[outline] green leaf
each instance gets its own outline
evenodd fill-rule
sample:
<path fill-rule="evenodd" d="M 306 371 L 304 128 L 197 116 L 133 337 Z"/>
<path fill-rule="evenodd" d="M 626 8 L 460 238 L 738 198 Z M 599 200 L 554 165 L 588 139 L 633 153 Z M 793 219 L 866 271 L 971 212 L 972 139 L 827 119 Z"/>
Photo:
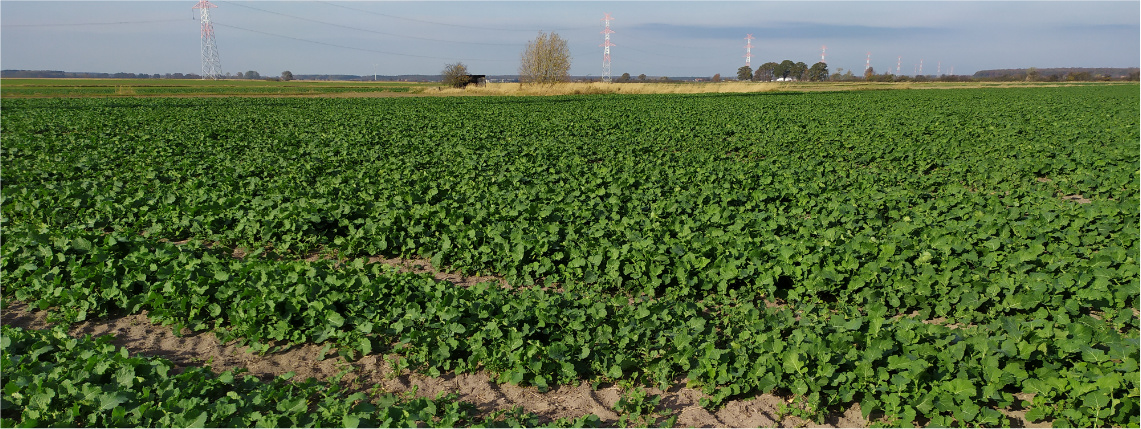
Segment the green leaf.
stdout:
<path fill-rule="evenodd" d="M 289 414 L 299 414 L 307 412 L 307 400 L 303 397 L 283 400 L 278 403 L 277 410 Z"/>
<path fill-rule="evenodd" d="M 509 383 L 517 385 L 523 382 L 524 376 L 524 372 L 521 370 L 512 370 L 507 373 L 507 379 Z"/>
<path fill-rule="evenodd" d="M 71 248 L 78 251 L 81 253 L 89 253 L 92 251 L 93 247 L 92 243 L 88 240 L 82 237 L 76 237 L 72 242 Z"/>
<path fill-rule="evenodd" d="M 330 324 L 331 325 L 336 328 L 339 328 L 343 326 L 345 322 L 345 318 L 337 312 L 333 311 L 329 311 L 327 314 L 327 318 Z"/>
<path fill-rule="evenodd" d="M 1090 392 L 1082 397 L 1083 405 L 1096 410 L 1106 408 L 1110 402 L 1110 396 L 1103 391 L 1099 390 L 1100 391 Z"/>
<path fill-rule="evenodd" d="M 1029 421 L 1037 423 L 1042 421 L 1049 417 L 1051 413 L 1051 410 L 1048 405 L 1042 405 L 1033 407 L 1026 412 L 1024 418 Z"/>
<path fill-rule="evenodd" d="M 579 354 L 577 358 L 581 360 L 586 358 L 590 355 L 591 351 L 590 347 L 587 345 L 583 345 Z"/>
<path fill-rule="evenodd" d="M 45 389 L 41 392 L 31 396 L 28 407 L 37 410 L 47 410 L 55 395 L 55 391 L 49 388 L 43 388 Z"/>
<path fill-rule="evenodd" d="M 99 400 L 101 412 L 113 409 L 123 403 L 127 402 L 130 398 L 126 395 L 120 392 L 108 392 L 100 395 Z"/>
<path fill-rule="evenodd" d="M 372 345 L 371 341 L 368 337 L 364 337 L 360 339 L 358 349 L 363 356 L 370 354 L 372 350 Z"/>
<path fill-rule="evenodd" d="M 643 306 L 636 308 L 634 317 L 638 319 L 643 319 L 649 316 L 651 313 L 649 309 Z"/>
<path fill-rule="evenodd" d="M 342 427 L 349 428 L 355 428 L 359 427 L 360 422 L 360 418 L 358 416 L 351 414 L 345 414 L 342 419 Z"/>
<path fill-rule="evenodd" d="M 613 379 L 619 379 L 623 376 L 623 371 L 620 365 L 615 364 L 610 367 L 606 374 L 609 377 Z"/>
<path fill-rule="evenodd" d="M 959 377 L 951 381 L 946 384 L 946 391 L 959 398 L 969 398 L 974 396 L 978 393 L 976 387 L 972 381 L 968 379 Z"/>

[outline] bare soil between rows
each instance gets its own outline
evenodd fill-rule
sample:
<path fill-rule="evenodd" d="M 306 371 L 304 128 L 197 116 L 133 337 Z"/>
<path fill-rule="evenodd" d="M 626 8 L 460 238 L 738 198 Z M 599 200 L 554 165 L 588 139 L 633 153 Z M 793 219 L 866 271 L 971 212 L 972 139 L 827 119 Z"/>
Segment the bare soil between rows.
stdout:
<path fill-rule="evenodd" d="M 352 363 L 332 353 L 324 359 L 320 358 L 322 345 L 304 344 L 284 351 L 262 355 L 251 353 L 234 342 L 222 343 L 210 332 L 176 336 L 170 327 L 152 323 L 146 313 L 78 323 L 70 328 L 69 333 L 74 337 L 114 335 L 113 344 L 126 348 L 134 355 L 156 356 L 170 360 L 176 369 L 208 365 L 215 373 L 246 368 L 250 374 L 267 380 L 292 371 L 299 381 L 310 377 L 325 381 L 347 370 L 343 381 L 350 390 L 402 393 L 416 389 L 416 396 L 433 397 L 441 393 L 457 393 L 460 401 L 472 402 L 483 414 L 519 406 L 546 421 L 595 413 L 607 425 L 614 425 L 620 416 L 612 409 L 622 394 L 622 387 L 608 386 L 594 390 L 586 380 L 576 386 L 561 386 L 542 393 L 533 387 L 497 383 L 491 374 L 480 372 L 460 374 L 450 373 L 435 377 L 395 369 L 389 360 L 397 356 L 368 355 Z M 713 413 L 697 404 L 706 395 L 679 382 L 666 391 L 646 387 L 646 393 L 662 396 L 659 411 L 678 415 L 677 425 L 681 427 L 866 427 L 868 422 L 862 418 L 858 404 L 820 424 L 780 414 L 780 404 L 788 404 L 785 399 L 765 393 L 752 399 L 731 401 Z M 3 324 L 29 329 L 48 329 L 47 311 L 35 311 L 22 302 L 10 302 L 0 315 Z"/>
<path fill-rule="evenodd" d="M 456 393 L 460 401 L 473 403 L 483 415 L 519 406 L 546 421 L 595 414 L 608 426 L 614 426 L 620 416 L 612 409 L 623 393 L 622 387 L 610 385 L 594 389 L 587 380 L 576 386 L 561 386 L 542 393 L 534 387 L 497 383 L 494 375 L 481 371 L 461 374 L 449 373 L 433 377 L 398 368 L 392 363 L 399 359 L 398 355 L 368 355 L 356 361 L 348 361 L 334 353 L 322 353 L 322 345 L 303 344 L 278 352 L 262 354 L 252 353 L 235 341 L 223 344 L 212 332 L 174 334 L 172 327 L 154 323 L 143 313 L 86 321 L 73 325 L 69 330 L 73 337 L 114 335 L 113 344 L 126 348 L 134 355 L 154 356 L 170 360 L 176 370 L 196 366 L 208 366 L 216 373 L 244 368 L 252 375 L 267 380 L 292 372 L 296 380 L 308 379 L 329 380 L 343 373 L 342 384 L 352 391 L 403 393 L 414 391 L 419 397 L 435 397 L 442 393 Z M 858 403 L 853 403 L 842 413 L 830 415 L 822 424 L 787 414 L 792 400 L 771 394 L 762 394 L 749 399 L 729 401 L 717 411 L 706 410 L 698 404 L 705 395 L 700 390 L 687 387 L 685 380 L 679 380 L 666 390 L 645 386 L 647 394 L 662 396 L 657 412 L 660 416 L 677 415 L 677 427 L 865 427 L 874 422 L 863 417 Z M 511 287 L 503 278 L 496 276 L 470 276 L 434 267 L 428 259 L 373 256 L 367 262 L 394 266 L 402 272 L 431 275 L 435 280 L 463 287 L 489 282 Z M 0 314 L 0 323 L 27 329 L 45 329 L 51 326 L 47 321 L 47 311 L 38 311 L 21 302 L 8 300 Z M 1050 427 L 1050 422 L 1035 423 L 1024 420 L 1024 410 L 1001 410 L 1015 427 Z M 333 255 L 317 252 L 303 259 L 312 262 L 322 259 L 342 260 Z M 232 250 L 232 257 L 242 259 L 249 253 L 245 248 Z M 173 244 L 186 244 L 187 239 Z"/>

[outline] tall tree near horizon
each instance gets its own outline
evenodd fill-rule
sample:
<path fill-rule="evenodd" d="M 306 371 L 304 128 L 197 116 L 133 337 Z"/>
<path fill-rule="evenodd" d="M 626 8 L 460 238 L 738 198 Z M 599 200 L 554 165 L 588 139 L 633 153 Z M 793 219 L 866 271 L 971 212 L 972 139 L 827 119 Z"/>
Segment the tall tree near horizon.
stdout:
<path fill-rule="evenodd" d="M 768 82 L 774 80 L 774 72 L 778 66 L 778 64 L 774 62 L 767 62 L 760 65 L 757 69 L 754 74 L 754 80 L 759 81 L 764 81 Z"/>
<path fill-rule="evenodd" d="M 810 81 L 823 81 L 828 80 L 829 72 L 826 63 L 822 62 L 817 62 L 810 67 L 807 72 L 809 82 Z"/>
<path fill-rule="evenodd" d="M 753 73 L 751 66 L 743 66 L 738 69 L 737 74 L 737 79 L 741 81 L 747 81 L 752 79 Z"/>
<path fill-rule="evenodd" d="M 533 84 L 551 84 L 569 81 L 569 71 L 571 64 L 571 56 L 566 40 L 561 38 L 558 34 L 553 32 L 549 34 L 540 31 L 535 40 L 530 41 L 521 56 L 521 62 L 519 73 L 521 82 Z"/>
<path fill-rule="evenodd" d="M 786 79 L 790 77 L 794 71 L 795 67 L 795 63 L 790 60 L 786 59 L 781 62 L 775 72 L 778 78 L 782 79 Z"/>
<path fill-rule="evenodd" d="M 798 80 L 807 80 L 807 72 L 809 68 L 804 62 L 796 62 L 792 68 L 790 76 Z"/>

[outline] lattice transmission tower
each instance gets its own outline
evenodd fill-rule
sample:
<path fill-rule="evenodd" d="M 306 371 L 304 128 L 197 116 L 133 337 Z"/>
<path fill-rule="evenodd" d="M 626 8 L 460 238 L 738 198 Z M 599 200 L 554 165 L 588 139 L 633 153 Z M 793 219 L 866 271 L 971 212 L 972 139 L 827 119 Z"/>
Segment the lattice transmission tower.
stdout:
<path fill-rule="evenodd" d="M 751 34 L 747 34 L 745 39 L 747 42 L 746 47 L 745 62 L 745 66 L 751 66 L 751 50 L 752 46 L 751 41 L 755 39 Z"/>
<path fill-rule="evenodd" d="M 603 54 L 603 62 L 602 81 L 608 83 L 612 81 L 611 74 L 611 61 L 610 48 L 617 45 L 615 45 L 610 42 L 610 34 L 615 33 L 610 27 L 610 21 L 613 20 L 609 13 L 604 13 L 604 18 L 602 18 L 606 26 L 602 32 L 604 35 L 604 43 L 600 46 L 604 47 Z"/>
<path fill-rule="evenodd" d="M 201 9 L 201 14 L 200 18 L 201 24 L 201 45 L 202 67 L 202 79 L 218 80 L 221 74 L 220 60 L 209 12 L 211 8 L 218 7 L 207 0 L 201 0 L 191 9 Z"/>

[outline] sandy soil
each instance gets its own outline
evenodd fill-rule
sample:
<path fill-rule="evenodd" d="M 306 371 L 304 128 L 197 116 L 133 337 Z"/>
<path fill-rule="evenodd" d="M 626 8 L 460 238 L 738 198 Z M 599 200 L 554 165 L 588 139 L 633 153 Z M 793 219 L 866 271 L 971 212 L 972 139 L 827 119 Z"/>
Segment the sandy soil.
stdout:
<path fill-rule="evenodd" d="M 347 370 L 345 381 L 351 389 L 370 390 L 378 386 L 381 391 L 396 393 L 409 391 L 415 387 L 419 396 L 433 397 L 442 392 L 457 393 L 460 400 L 474 403 L 483 413 L 520 406 L 545 420 L 594 414 L 611 425 L 620 417 L 612 409 L 623 391 L 619 386 L 607 386 L 594 390 L 587 381 L 575 386 L 564 386 L 541 393 L 536 388 L 496 383 L 493 376 L 482 372 L 462 374 L 449 373 L 436 378 L 394 369 L 389 360 L 396 356 L 370 355 L 352 363 L 332 354 L 320 360 L 320 345 L 304 345 L 280 352 L 262 355 L 247 353 L 244 347 L 221 343 L 211 332 L 176 337 L 170 327 L 153 324 L 144 313 L 76 324 L 69 330 L 74 336 L 111 334 L 115 336 L 114 344 L 128 348 L 134 354 L 164 357 L 178 367 L 209 365 L 216 372 L 246 367 L 252 375 L 267 379 L 292 371 L 300 379 L 310 378 L 327 379 Z M 841 415 L 833 416 L 822 425 L 789 416 L 781 417 L 779 407 L 786 400 L 768 393 L 749 400 L 731 401 L 715 413 L 698 406 L 702 393 L 679 382 L 665 392 L 655 388 L 645 388 L 649 394 L 662 395 L 660 413 L 672 412 L 678 415 L 677 425 L 683 427 L 863 427 L 867 425 L 856 404 Z M 0 315 L 3 324 L 33 329 L 47 329 L 46 312 L 32 311 L 23 303 L 12 302 Z"/>
<path fill-rule="evenodd" d="M 307 344 L 279 352 L 264 354 L 251 353 L 234 342 L 222 343 L 210 332 L 177 336 L 170 327 L 152 323 L 145 313 L 83 322 L 70 327 L 73 336 L 114 334 L 114 344 L 128 348 L 132 353 L 169 359 L 177 368 L 208 365 L 216 372 L 245 368 L 253 375 L 266 380 L 293 371 L 298 379 L 314 378 L 325 380 L 347 371 L 343 381 L 350 390 L 371 391 L 375 388 L 392 393 L 408 392 L 415 388 L 418 396 L 433 397 L 444 392 L 458 394 L 460 400 L 472 403 L 484 414 L 519 406 L 545 420 L 594 414 L 612 427 L 620 416 L 612 410 L 623 390 L 617 386 L 601 386 L 596 391 L 588 381 L 575 386 L 563 386 L 541 393 L 536 388 L 497 383 L 494 376 L 484 372 L 460 374 L 448 373 L 436 378 L 394 368 L 395 355 L 369 355 L 351 363 L 331 352 L 322 357 L 322 346 Z M 821 424 L 781 413 L 781 405 L 788 405 L 787 399 L 765 393 L 751 399 L 730 401 L 718 411 L 711 412 L 698 405 L 704 395 L 701 391 L 686 387 L 685 380 L 680 380 L 665 391 L 648 387 L 644 390 L 651 395 L 661 395 L 659 415 L 678 415 L 677 427 L 867 427 L 870 422 L 863 418 L 858 404 L 852 404 L 844 412 L 830 416 Z M 489 281 L 508 286 L 502 278 L 491 276 L 467 276 L 433 267 L 428 259 L 406 258 L 390 258 L 375 256 L 368 261 L 397 267 L 403 272 L 426 273 L 436 278 L 463 287 Z M 33 311 L 25 303 L 10 301 L 0 313 L 2 324 L 32 329 L 48 328 L 45 311 Z M 1031 423 L 1024 420 L 1025 410 L 1003 410 L 1004 414 L 1012 418 L 1015 427 L 1050 427 L 1050 422 Z M 244 249 L 235 249 L 232 257 L 241 258 L 247 254 Z M 314 254 L 304 259 L 313 261 L 330 255 Z M 1025 395 L 1015 395 L 1024 400 L 1031 399 Z"/>

